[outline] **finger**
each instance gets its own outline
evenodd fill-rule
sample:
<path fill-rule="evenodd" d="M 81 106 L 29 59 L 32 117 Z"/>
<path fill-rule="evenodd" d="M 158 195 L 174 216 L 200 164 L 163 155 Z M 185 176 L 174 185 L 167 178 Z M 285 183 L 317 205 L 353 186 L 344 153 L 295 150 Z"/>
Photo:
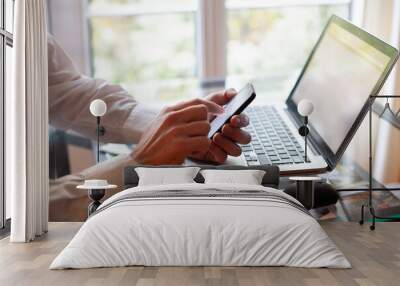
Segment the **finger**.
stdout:
<path fill-rule="evenodd" d="M 199 121 L 207 121 L 208 119 L 208 110 L 206 106 L 201 104 L 202 105 L 196 105 L 187 107 L 176 111 L 168 112 L 165 116 L 165 123 L 169 126 L 174 126 L 178 124 Z"/>
<path fill-rule="evenodd" d="M 247 115 L 243 114 L 233 116 L 230 120 L 230 125 L 237 128 L 241 128 L 245 127 L 249 125 L 249 121 L 250 121 Z"/>
<path fill-rule="evenodd" d="M 216 103 L 209 100 L 199 98 L 195 98 L 190 100 L 181 102 L 168 108 L 168 111 L 177 111 L 191 106 L 200 105 L 205 105 L 207 108 L 209 113 L 216 114 L 216 115 L 224 113 L 224 109 Z"/>
<path fill-rule="evenodd" d="M 180 144 L 182 149 L 184 149 L 187 154 L 192 154 L 195 152 L 207 152 L 209 149 L 211 144 L 211 140 L 208 138 L 204 136 L 197 136 L 195 137 L 188 137 L 181 139 Z"/>
<path fill-rule="evenodd" d="M 181 125 L 174 128 L 173 132 L 176 133 L 173 135 L 180 136 L 189 136 L 187 137 L 196 136 L 207 136 L 210 130 L 210 123 L 206 120 L 202 121 L 200 121 L 192 122 Z"/>
<path fill-rule="evenodd" d="M 227 158 L 228 154 L 219 147 L 214 143 L 211 143 L 211 145 L 209 151 L 209 155 L 212 157 L 211 160 L 217 163 L 221 164 L 225 162 Z"/>
<path fill-rule="evenodd" d="M 241 148 L 229 139 L 225 137 L 220 133 L 218 133 L 213 136 L 213 142 L 224 151 L 229 155 L 237 157 L 241 155 Z"/>
<path fill-rule="evenodd" d="M 208 96 L 208 98 L 209 100 L 218 104 L 222 106 L 228 103 L 237 93 L 238 92 L 234 89 L 227 89 L 227 90 L 214 93 Z"/>
<path fill-rule="evenodd" d="M 223 136 L 233 141 L 234 142 L 241 144 L 247 144 L 251 142 L 251 135 L 247 132 L 239 128 L 235 128 L 228 124 L 225 124 L 222 129 L 222 132 L 221 132 Z"/>

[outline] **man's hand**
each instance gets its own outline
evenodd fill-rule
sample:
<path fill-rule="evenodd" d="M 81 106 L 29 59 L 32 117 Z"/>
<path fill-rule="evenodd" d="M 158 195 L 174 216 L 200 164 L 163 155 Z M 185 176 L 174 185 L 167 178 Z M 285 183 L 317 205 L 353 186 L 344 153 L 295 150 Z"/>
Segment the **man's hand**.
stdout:
<path fill-rule="evenodd" d="M 207 136 L 210 129 L 209 114 L 219 114 L 223 112 L 223 108 L 218 104 L 212 101 L 200 99 L 193 99 L 164 109 L 153 121 L 147 130 L 142 136 L 131 156 L 134 162 L 151 165 L 174 164 L 182 164 L 187 157 L 192 154 L 205 154 L 210 150 L 211 142 Z"/>
<path fill-rule="evenodd" d="M 231 118 L 230 122 L 224 125 L 221 131 L 215 134 L 212 139 L 209 150 L 205 151 L 196 152 L 190 157 L 192 158 L 204 161 L 208 161 L 218 163 L 224 163 L 229 155 L 237 157 L 241 155 L 241 148 L 236 144 L 247 144 L 251 142 L 251 137 L 249 133 L 241 129 L 249 124 L 249 118 L 243 114 L 236 115 Z M 234 89 L 228 89 L 228 90 L 219 92 L 212 94 L 207 97 L 208 100 L 222 106 L 228 103 L 237 93 Z M 215 116 L 209 116 L 209 121 L 213 120 Z"/>

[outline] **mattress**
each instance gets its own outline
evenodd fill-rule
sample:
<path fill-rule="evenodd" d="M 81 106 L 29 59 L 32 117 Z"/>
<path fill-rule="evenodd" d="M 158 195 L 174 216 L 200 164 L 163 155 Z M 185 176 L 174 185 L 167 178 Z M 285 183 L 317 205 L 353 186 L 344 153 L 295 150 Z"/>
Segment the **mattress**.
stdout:
<path fill-rule="evenodd" d="M 106 200 L 99 208 L 83 225 L 75 236 L 50 265 L 50 269 L 114 267 L 139 265 L 150 266 L 274 266 L 350 268 L 350 264 L 343 254 L 330 239 L 318 223 L 298 201 L 278 190 L 261 186 L 224 184 L 194 184 L 184 184 L 134 187 L 121 192 Z"/>

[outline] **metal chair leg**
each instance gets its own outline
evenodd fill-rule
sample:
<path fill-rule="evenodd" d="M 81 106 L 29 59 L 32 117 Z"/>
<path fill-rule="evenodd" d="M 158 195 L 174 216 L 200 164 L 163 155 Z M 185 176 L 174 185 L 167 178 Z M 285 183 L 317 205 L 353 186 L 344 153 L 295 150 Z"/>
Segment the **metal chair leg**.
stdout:
<path fill-rule="evenodd" d="M 359 222 L 360 225 L 363 225 L 364 223 L 364 211 L 365 205 L 363 204 L 361 208 L 361 218 Z"/>
<path fill-rule="evenodd" d="M 376 219 L 375 212 L 373 206 L 370 206 L 370 212 L 372 216 L 372 226 L 371 224 L 370 229 L 371 231 L 375 230 L 375 223 Z"/>

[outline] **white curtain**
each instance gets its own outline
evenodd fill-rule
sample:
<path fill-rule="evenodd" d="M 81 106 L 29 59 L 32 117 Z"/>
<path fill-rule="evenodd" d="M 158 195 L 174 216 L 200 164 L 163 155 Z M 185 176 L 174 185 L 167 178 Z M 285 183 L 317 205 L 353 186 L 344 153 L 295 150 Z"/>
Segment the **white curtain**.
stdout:
<path fill-rule="evenodd" d="M 356 24 L 361 26 L 366 30 L 399 49 L 400 45 L 400 0 L 355 0 L 356 8 L 356 16 L 354 20 Z M 383 183 L 393 183 L 400 182 L 400 131 L 383 119 L 380 119 L 374 114 L 373 122 L 374 168 L 373 170 L 374 178 Z M 355 137 L 350 145 L 348 152 L 351 158 L 366 170 L 368 170 L 368 120 L 365 119 Z M 383 94 L 400 94 L 400 63 L 398 62 L 380 93 Z M 400 100 L 390 102 L 395 111 L 400 108 Z"/>
<path fill-rule="evenodd" d="M 381 119 L 377 128 L 375 153 L 374 176 L 380 181 L 384 183 L 396 183 L 400 182 L 400 131 L 386 121 Z M 365 7 L 364 28 L 371 32 L 398 49 L 400 48 L 400 0 L 366 0 Z M 395 94 L 400 95 L 400 63 L 398 62 L 395 67 L 382 90 L 380 94 Z M 392 109 L 396 112 L 400 107 L 400 99 L 390 101 Z"/>
<path fill-rule="evenodd" d="M 48 223 L 48 109 L 47 59 L 46 16 L 45 0 L 17 0 L 15 4 L 14 42 L 13 55 L 14 59 L 13 82 L 13 90 L 10 97 L 6 98 L 6 162 L 7 166 L 6 181 L 6 187 L 11 190 L 11 234 L 10 241 L 15 242 L 28 242 L 47 231 Z"/>

